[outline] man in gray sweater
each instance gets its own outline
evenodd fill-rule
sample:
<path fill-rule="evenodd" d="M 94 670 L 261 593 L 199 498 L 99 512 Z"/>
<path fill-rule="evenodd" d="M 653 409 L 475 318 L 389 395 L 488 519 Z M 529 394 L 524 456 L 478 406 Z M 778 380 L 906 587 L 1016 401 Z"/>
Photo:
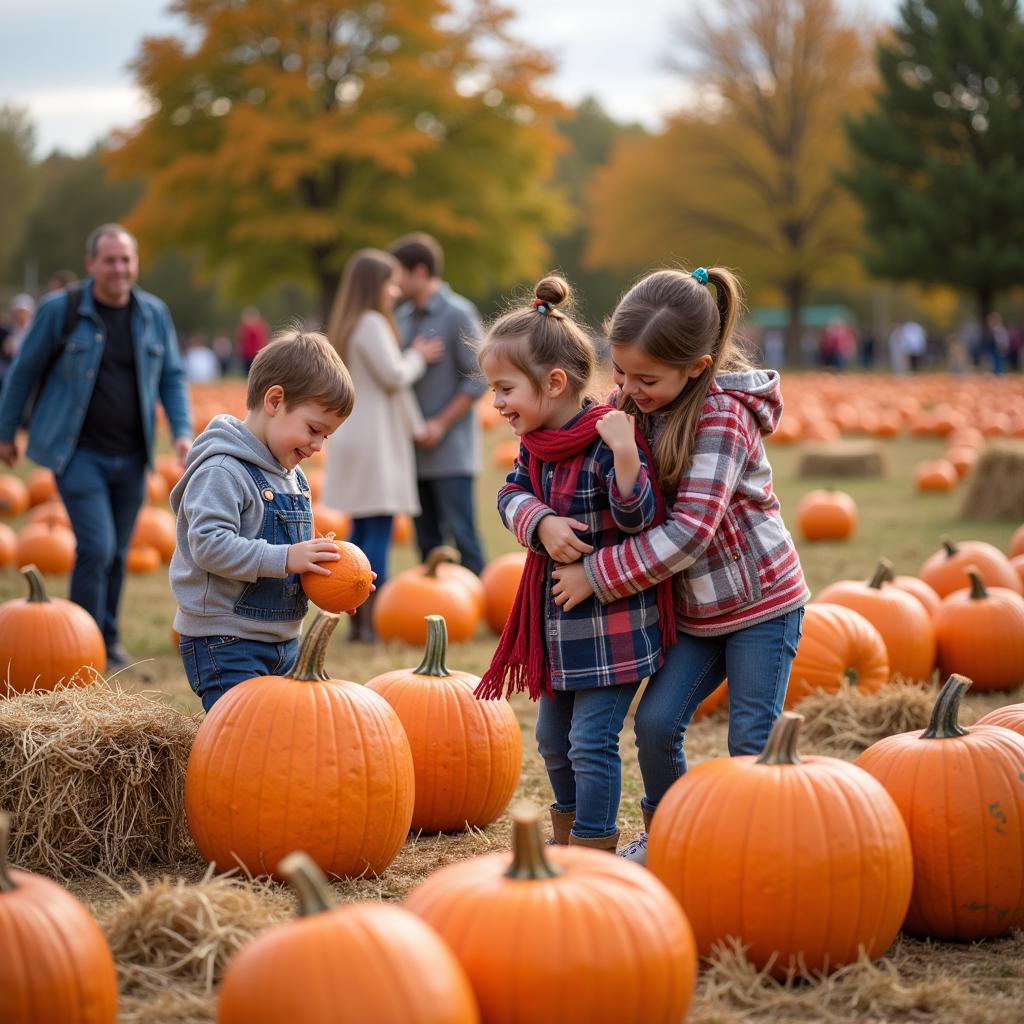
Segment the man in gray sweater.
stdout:
<path fill-rule="evenodd" d="M 439 338 L 445 343 L 445 354 L 412 386 L 426 422 L 426 436 L 417 442 L 417 475 L 421 513 L 415 522 L 418 548 L 423 559 L 432 549 L 450 540 L 457 546 L 464 566 L 479 574 L 485 561 L 476 525 L 473 488 L 481 463 L 480 423 L 474 404 L 488 387 L 477 367 L 474 343 L 482 335 L 479 314 L 471 302 L 453 292 L 443 280 L 443 254 L 439 243 L 430 235 L 417 232 L 394 241 L 388 249 L 402 267 L 400 285 L 405 302 L 395 313 L 402 344 L 407 349 L 417 337 Z"/>

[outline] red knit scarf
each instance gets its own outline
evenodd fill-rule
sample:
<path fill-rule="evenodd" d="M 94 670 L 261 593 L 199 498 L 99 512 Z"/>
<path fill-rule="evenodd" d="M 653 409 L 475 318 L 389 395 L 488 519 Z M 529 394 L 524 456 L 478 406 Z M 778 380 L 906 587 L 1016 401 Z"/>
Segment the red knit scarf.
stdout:
<path fill-rule="evenodd" d="M 490 664 L 475 692 L 479 699 L 496 699 L 526 689 L 535 701 L 542 692 L 551 695 L 550 672 L 544 638 L 544 584 L 548 555 L 528 549 L 526 563 L 514 603 Z M 533 494 L 543 497 L 542 474 L 544 464 L 571 462 L 564 494 L 573 495 L 584 458 L 583 454 L 599 437 L 595 423 L 614 406 L 592 404 L 570 426 L 557 430 L 536 430 L 523 435 L 522 441 L 529 455 L 528 464 Z M 671 576 L 659 583 L 657 596 L 663 647 L 671 647 L 676 638 L 672 583 Z M 665 501 L 651 473 L 656 503 L 655 526 L 666 519 Z M 653 464 L 646 441 L 637 428 L 636 441 L 650 468 Z M 555 514 L 564 515 L 569 509 L 554 508 Z"/>

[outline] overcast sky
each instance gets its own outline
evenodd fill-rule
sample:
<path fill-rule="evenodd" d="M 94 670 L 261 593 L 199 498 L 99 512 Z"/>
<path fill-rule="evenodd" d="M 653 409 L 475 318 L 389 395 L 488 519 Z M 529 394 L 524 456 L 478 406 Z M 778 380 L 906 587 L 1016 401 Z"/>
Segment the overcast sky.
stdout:
<path fill-rule="evenodd" d="M 167 14 L 168 0 L 0 0 L 0 102 L 27 106 L 37 129 L 39 155 L 56 148 L 78 154 L 113 127 L 128 126 L 144 112 L 143 100 L 134 87 L 128 67 L 144 35 L 175 34 L 182 21 Z M 596 95 L 615 117 L 656 126 L 664 114 L 678 106 L 681 92 L 677 78 L 664 67 L 674 21 L 693 9 L 700 0 L 510 0 L 509 5 L 517 11 L 516 30 L 525 38 L 554 54 L 560 68 L 550 82 L 553 93 L 572 103 L 589 94 Z M 898 0 L 844 0 L 846 6 L 883 21 L 894 17 Z"/>

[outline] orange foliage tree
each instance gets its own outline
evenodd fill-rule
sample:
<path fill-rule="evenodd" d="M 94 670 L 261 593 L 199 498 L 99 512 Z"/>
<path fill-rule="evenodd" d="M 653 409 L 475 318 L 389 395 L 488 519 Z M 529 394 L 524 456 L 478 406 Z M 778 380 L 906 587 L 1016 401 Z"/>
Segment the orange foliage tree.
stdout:
<path fill-rule="evenodd" d="M 418 228 L 435 233 L 446 247 L 449 276 L 466 290 L 477 291 L 534 276 L 548 257 L 543 236 L 569 221 L 565 201 L 546 185 L 561 143 L 552 125 L 562 107 L 542 92 L 542 81 L 552 70 L 548 57 L 508 36 L 509 11 L 488 0 L 477 0 L 458 15 L 444 0 L 365 3 L 355 0 L 175 0 L 170 9 L 188 22 L 186 37 L 146 38 L 134 65 L 136 80 L 152 102 L 152 113 L 119 140 L 107 159 L 115 176 L 145 178 L 147 188 L 127 222 L 152 248 L 179 246 L 201 253 L 206 270 L 224 274 L 231 291 L 242 296 L 282 280 L 316 287 L 325 319 L 345 259 L 364 245 L 384 246 L 399 233 Z"/>
<path fill-rule="evenodd" d="M 814 285 L 847 280 L 859 272 L 855 257 L 861 241 L 856 208 L 836 181 L 836 172 L 849 164 L 841 119 L 866 105 L 873 76 L 868 36 L 841 15 L 837 0 L 724 0 L 711 11 L 701 11 L 679 31 L 686 55 L 677 64 L 694 88 L 694 100 L 658 134 L 620 143 L 608 165 L 596 174 L 586 197 L 592 233 L 587 255 L 592 265 L 623 269 L 679 260 L 695 264 L 735 266 L 754 293 L 774 292 L 784 299 L 791 320 L 786 355 L 795 359 L 799 342 L 799 312 Z"/>

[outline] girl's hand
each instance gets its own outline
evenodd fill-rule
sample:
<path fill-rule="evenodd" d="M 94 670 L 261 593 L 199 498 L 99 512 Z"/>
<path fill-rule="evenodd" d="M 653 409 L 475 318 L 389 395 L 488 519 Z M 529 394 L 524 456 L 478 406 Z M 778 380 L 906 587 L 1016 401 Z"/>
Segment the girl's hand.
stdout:
<path fill-rule="evenodd" d="M 552 593 L 555 603 L 566 611 L 570 610 L 594 595 L 594 591 L 586 575 L 582 565 L 577 564 L 563 565 L 554 569 L 552 574 L 555 581 L 552 589 Z"/>
<path fill-rule="evenodd" d="M 614 410 L 603 415 L 596 423 L 596 430 L 612 451 L 634 449 L 636 448 L 634 417 L 619 410 Z"/>
<path fill-rule="evenodd" d="M 537 528 L 538 537 L 551 558 L 559 563 L 570 563 L 593 551 L 593 547 L 580 539 L 575 532 L 589 530 L 589 525 L 573 519 L 551 515 L 546 515 L 540 522 Z"/>
<path fill-rule="evenodd" d="M 302 573 L 307 571 L 322 575 L 330 575 L 330 571 L 317 565 L 321 562 L 338 560 L 340 556 L 335 542 L 322 537 L 289 545 L 286 564 L 287 573 Z"/>

